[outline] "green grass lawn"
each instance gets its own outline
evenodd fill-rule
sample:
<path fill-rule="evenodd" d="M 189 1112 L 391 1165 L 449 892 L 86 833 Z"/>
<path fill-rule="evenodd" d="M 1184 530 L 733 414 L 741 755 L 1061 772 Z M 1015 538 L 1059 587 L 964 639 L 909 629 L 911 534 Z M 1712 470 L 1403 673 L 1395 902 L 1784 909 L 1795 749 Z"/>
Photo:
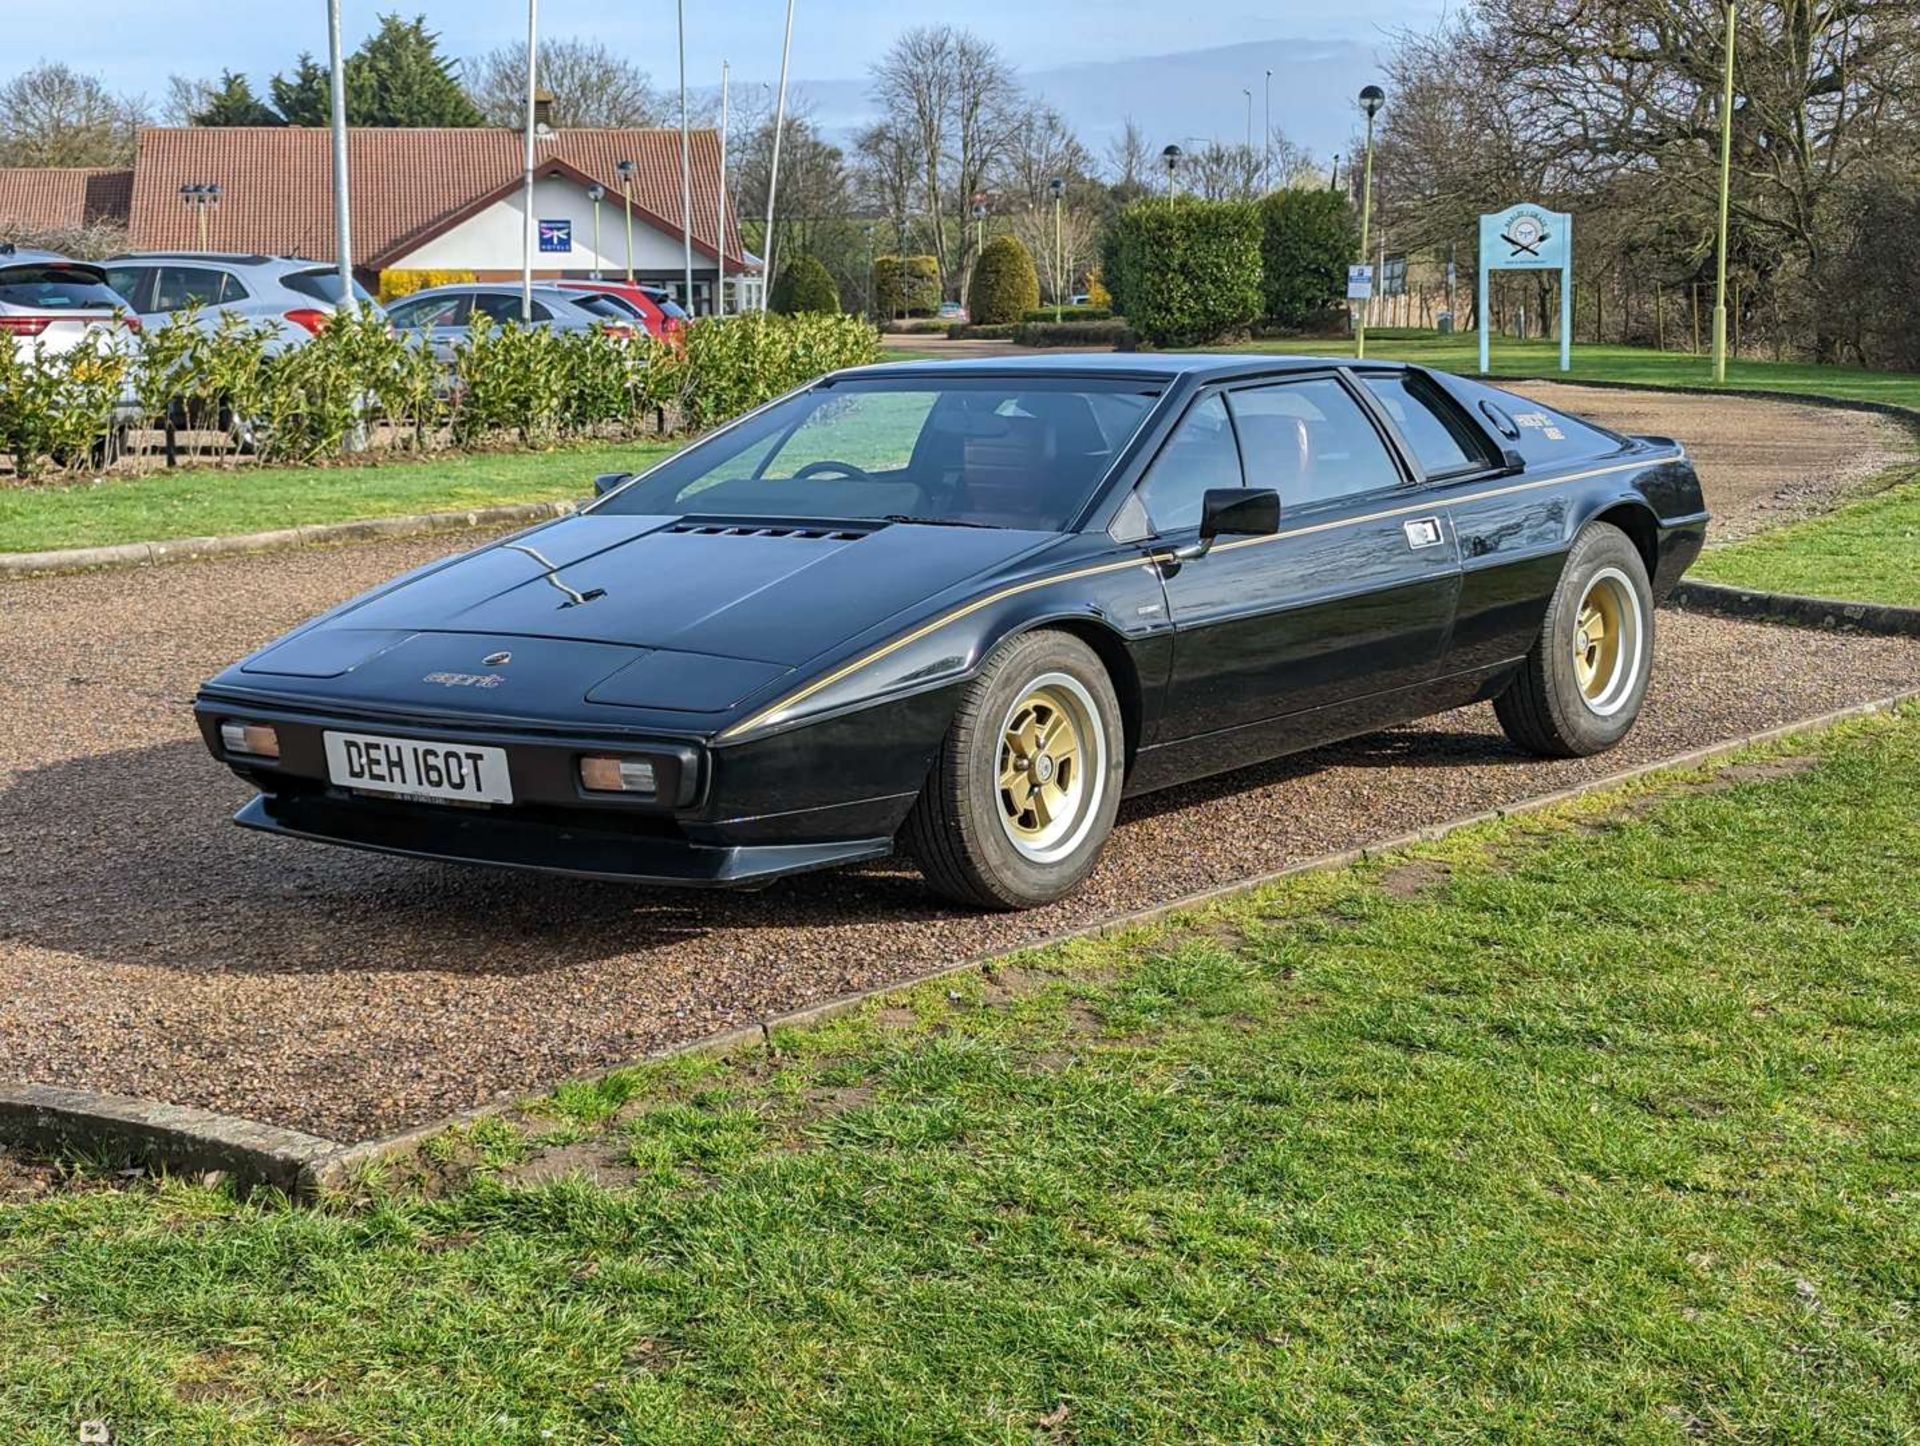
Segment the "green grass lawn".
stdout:
<path fill-rule="evenodd" d="M 1706 552 L 1690 573 L 1694 578 L 1764 591 L 1920 607 L 1920 473 L 1908 473 L 1885 491 L 1841 507 L 1830 514 L 1794 524 Z"/>
<path fill-rule="evenodd" d="M 1920 712 L 1751 756 L 1728 775 L 1669 779 L 1336 874 L 1302 878 L 1171 925 L 1031 955 L 997 972 L 935 982 L 831 1025 L 776 1034 L 777 1051 L 685 1059 L 562 1090 L 521 1115 L 440 1140 L 433 1192 L 395 1170 L 323 1210 L 296 1210 L 191 1184 L 67 1194 L 0 1209 L 0 1440 L 70 1443 L 80 1418 L 107 1418 L 120 1441 L 1469 1441 L 1912 1441 L 1920 1431 L 1920 897 Z M 540 1152 L 564 1147 L 620 1179 L 521 1180 Z"/>
<path fill-rule="evenodd" d="M 1728 386 L 1735 389 L 1790 392 L 1843 399 L 1886 402 L 1920 409 L 1920 375 L 1798 363 L 1738 359 L 1729 363 Z M 1568 380 L 1628 383 L 1656 387 L 1712 387 L 1711 358 L 1628 346 L 1575 344 Z M 1478 374 L 1478 341 L 1473 333 L 1444 337 L 1428 332 L 1375 331 L 1369 334 L 1368 355 L 1377 359 L 1406 361 L 1461 374 Z M 1558 376 L 1559 349 L 1557 342 L 1494 339 L 1490 361 L 1492 376 Z M 1219 350 L 1343 356 L 1354 354 L 1351 339 L 1290 339 L 1252 342 Z"/>
<path fill-rule="evenodd" d="M 677 449 L 678 443 L 639 442 L 532 452 L 436 455 L 422 461 L 397 461 L 338 467 L 189 467 L 142 477 L 28 487 L 0 487 L 0 552 L 24 552 L 192 536 L 232 534 L 418 512 L 451 511 L 507 503 L 589 497 L 597 473 L 641 469 Z"/>

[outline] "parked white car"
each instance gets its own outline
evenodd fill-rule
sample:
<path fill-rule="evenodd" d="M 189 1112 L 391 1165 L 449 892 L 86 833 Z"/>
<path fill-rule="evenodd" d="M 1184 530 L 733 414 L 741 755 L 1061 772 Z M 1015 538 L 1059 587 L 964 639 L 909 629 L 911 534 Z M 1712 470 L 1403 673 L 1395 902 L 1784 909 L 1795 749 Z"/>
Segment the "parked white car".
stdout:
<path fill-rule="evenodd" d="M 123 300 L 109 285 L 102 268 L 51 252 L 0 245 L 0 334 L 10 336 L 17 358 L 29 362 L 38 355 L 56 355 L 86 344 L 127 352 L 133 348 L 139 324 L 129 313 Z"/>

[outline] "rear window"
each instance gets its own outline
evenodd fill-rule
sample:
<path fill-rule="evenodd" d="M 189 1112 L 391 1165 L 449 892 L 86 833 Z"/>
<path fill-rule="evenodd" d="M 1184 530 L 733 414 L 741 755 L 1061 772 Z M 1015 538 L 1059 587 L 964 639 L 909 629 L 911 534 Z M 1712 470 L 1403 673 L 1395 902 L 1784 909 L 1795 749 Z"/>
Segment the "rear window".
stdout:
<path fill-rule="evenodd" d="M 281 279 L 287 289 L 334 306 L 339 305 L 342 293 L 338 271 L 316 269 L 291 273 Z M 352 293 L 359 304 L 370 306 L 374 304 L 374 298 L 355 281 Z"/>
<path fill-rule="evenodd" d="M 599 316 L 628 323 L 636 318 L 644 320 L 644 312 L 624 298 L 608 293 L 572 292 L 568 299 L 574 304 Z"/>
<path fill-rule="evenodd" d="M 0 268 L 0 303 L 46 311 L 110 310 L 124 305 L 122 299 L 106 284 L 102 273 L 88 267 L 39 262 Z"/>

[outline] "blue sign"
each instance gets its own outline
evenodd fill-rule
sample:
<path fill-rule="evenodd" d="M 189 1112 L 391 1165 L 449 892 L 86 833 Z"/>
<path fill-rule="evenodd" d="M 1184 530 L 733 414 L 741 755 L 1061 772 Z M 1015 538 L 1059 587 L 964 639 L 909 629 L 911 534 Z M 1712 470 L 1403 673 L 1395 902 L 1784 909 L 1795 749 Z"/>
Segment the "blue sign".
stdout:
<path fill-rule="evenodd" d="M 544 218 L 538 222 L 538 240 L 539 250 L 544 253 L 570 253 L 572 249 L 571 236 L 572 221 L 568 219 L 549 220 Z"/>
<path fill-rule="evenodd" d="M 1490 364 L 1490 338 L 1489 275 L 1496 270 L 1558 270 L 1561 274 L 1561 371 L 1570 370 L 1573 285 L 1573 216 L 1524 203 L 1481 218 L 1480 226 L 1478 303 L 1480 342 L 1480 372 L 1486 375 Z"/>

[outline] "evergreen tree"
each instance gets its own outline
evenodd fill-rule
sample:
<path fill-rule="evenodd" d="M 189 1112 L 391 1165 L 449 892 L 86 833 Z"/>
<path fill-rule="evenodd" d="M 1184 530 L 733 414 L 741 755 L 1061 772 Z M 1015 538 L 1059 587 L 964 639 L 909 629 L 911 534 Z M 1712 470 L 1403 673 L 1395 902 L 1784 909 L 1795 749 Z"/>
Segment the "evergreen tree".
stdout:
<path fill-rule="evenodd" d="M 224 71 L 218 85 L 208 97 L 204 105 L 189 116 L 190 124 L 203 127 L 276 126 L 286 124 L 281 117 L 255 94 L 246 76 L 230 71 Z"/>
<path fill-rule="evenodd" d="M 471 127 L 485 123 L 456 76 L 453 63 L 439 52 L 439 37 L 425 28 L 424 15 L 407 22 L 395 13 L 381 17 L 379 29 L 345 60 L 348 122 L 354 126 L 407 127 Z M 275 106 L 289 124 L 318 127 L 328 125 L 331 90 L 328 70 L 303 51 L 291 76 L 275 76 L 270 84 Z"/>
<path fill-rule="evenodd" d="M 349 119 L 355 125 L 406 127 L 469 127 L 483 124 L 481 116 L 456 75 L 453 63 L 439 53 L 437 34 L 426 31 L 423 14 L 408 22 L 392 13 L 381 18 L 379 30 L 365 42 L 346 63 Z"/>
<path fill-rule="evenodd" d="M 275 75 L 269 83 L 275 109 L 287 124 L 320 128 L 329 124 L 331 87 L 327 68 L 316 61 L 310 53 L 303 51 L 291 76 Z"/>

